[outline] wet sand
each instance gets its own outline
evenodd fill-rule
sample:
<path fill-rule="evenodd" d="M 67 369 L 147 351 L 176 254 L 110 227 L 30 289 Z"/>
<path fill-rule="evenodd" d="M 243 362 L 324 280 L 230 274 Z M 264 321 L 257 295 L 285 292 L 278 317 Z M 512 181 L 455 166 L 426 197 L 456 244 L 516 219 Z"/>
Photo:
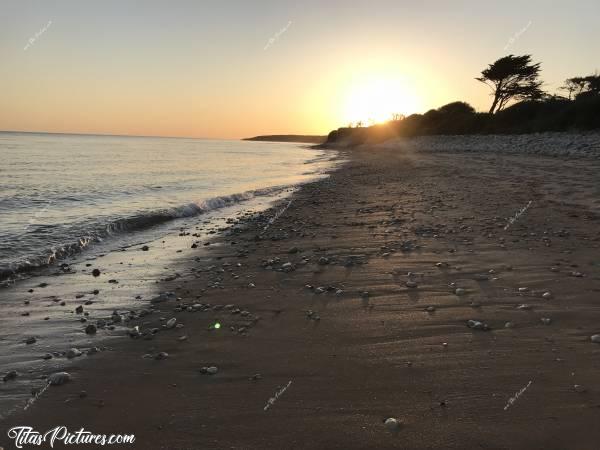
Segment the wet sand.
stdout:
<path fill-rule="evenodd" d="M 112 343 L 112 350 L 75 359 L 70 383 L 48 389 L 29 409 L 1 423 L 0 447 L 12 448 L 5 431 L 14 425 L 29 425 L 41 432 L 63 424 L 73 431 L 82 427 L 95 433 L 135 433 L 137 449 L 346 449 L 379 448 L 426 449 L 597 449 L 600 441 L 600 346 L 589 339 L 600 332 L 600 163 L 594 161 L 486 154 L 417 154 L 367 148 L 348 152 L 349 163 L 326 179 L 308 185 L 267 212 L 239 222 L 206 246 L 199 244 L 197 256 L 185 256 L 160 288 L 178 297 L 153 305 L 157 311 L 133 322 L 147 335 Z M 393 416 L 403 424 L 393 433 L 382 422 Z M 468 328 L 468 319 L 486 324 L 491 330 Z M 160 328 L 173 318 L 184 327 Z M 202 373 L 202 367 L 218 367 L 217 374 Z"/>

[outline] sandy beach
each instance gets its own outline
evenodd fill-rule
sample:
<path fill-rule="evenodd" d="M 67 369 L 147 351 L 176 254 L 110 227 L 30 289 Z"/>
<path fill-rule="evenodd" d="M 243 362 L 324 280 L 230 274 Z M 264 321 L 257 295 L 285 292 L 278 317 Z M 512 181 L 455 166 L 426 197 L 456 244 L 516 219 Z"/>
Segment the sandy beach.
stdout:
<path fill-rule="evenodd" d="M 365 147 L 341 152 L 347 162 L 327 179 L 308 184 L 264 213 L 240 216 L 232 227 L 197 245 L 195 256 L 183 258 L 162 277 L 160 292 L 173 292 L 144 307 L 126 327 L 134 337 L 111 341 L 107 350 L 77 359 L 67 384 L 49 387 L 30 407 L 1 422 L 0 447 L 13 448 L 5 433 L 13 426 L 26 425 L 42 432 L 60 426 L 108 434 L 135 434 L 135 444 L 113 447 L 148 449 L 556 449 L 596 450 L 600 444 L 600 393 L 600 345 L 590 339 L 600 332 L 600 161 L 590 159 L 449 152 L 434 153 Z M 394 431 L 383 425 L 389 417 L 400 424 Z"/>

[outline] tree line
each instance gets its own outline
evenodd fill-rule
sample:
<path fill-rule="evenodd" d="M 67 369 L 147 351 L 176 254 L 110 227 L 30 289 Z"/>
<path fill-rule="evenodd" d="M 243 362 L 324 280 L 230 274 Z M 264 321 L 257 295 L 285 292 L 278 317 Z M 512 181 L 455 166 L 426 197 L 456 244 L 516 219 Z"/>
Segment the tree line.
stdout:
<path fill-rule="evenodd" d="M 544 84 L 540 77 L 541 71 L 541 63 L 533 61 L 531 55 L 516 56 L 512 54 L 501 58 L 489 65 L 475 79 L 487 85 L 491 91 L 492 102 L 488 112 L 476 112 L 474 108 L 466 102 L 458 101 L 430 110 L 423 114 L 414 114 L 407 116 L 397 116 L 388 122 L 367 127 L 347 127 L 332 131 L 328 137 L 328 142 L 346 141 L 349 145 L 370 142 L 379 142 L 399 136 L 476 134 L 515 134 L 560 131 L 580 131 L 600 129 L 600 74 L 577 76 L 567 79 L 559 89 L 559 93 L 551 94 L 543 90 Z"/>

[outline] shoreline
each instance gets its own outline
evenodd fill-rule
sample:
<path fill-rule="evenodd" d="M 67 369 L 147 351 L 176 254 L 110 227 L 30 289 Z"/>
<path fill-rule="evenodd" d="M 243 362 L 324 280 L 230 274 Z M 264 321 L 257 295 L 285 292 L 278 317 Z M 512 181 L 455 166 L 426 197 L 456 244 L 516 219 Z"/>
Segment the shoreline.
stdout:
<path fill-rule="evenodd" d="M 483 154 L 400 152 L 378 147 L 376 151 L 367 147 L 346 152 L 350 160 L 326 179 L 304 185 L 287 201 L 242 221 L 215 238 L 200 256 L 181 259 L 176 270 L 182 276 L 161 283 L 159 290 L 176 295 L 156 305 L 157 312 L 131 322 L 143 331 L 138 338 L 116 343 L 113 350 L 74 362 L 72 382 L 49 389 L 28 411 L 3 420 L 0 447 L 11 448 L 5 437 L 9 426 L 28 425 L 42 432 L 60 425 L 105 434 L 136 434 L 136 448 L 533 448 L 593 448 L 600 436 L 594 425 L 600 417 L 600 391 L 597 386 L 600 346 L 589 341 L 598 332 L 600 277 L 597 187 L 599 163 L 538 157 Z M 397 434 L 390 433 L 382 423 L 391 416 L 403 422 Z M 531 207 L 505 231 L 502 227 L 531 200 Z M 533 384 L 505 411 L 506 403 L 531 380 Z M 467 326 L 469 319 L 487 325 L 491 331 Z M 263 406 L 287 386 L 267 410 Z M 549 176 L 560 169 L 560 180 Z M 270 218 L 278 217 L 265 231 Z"/>

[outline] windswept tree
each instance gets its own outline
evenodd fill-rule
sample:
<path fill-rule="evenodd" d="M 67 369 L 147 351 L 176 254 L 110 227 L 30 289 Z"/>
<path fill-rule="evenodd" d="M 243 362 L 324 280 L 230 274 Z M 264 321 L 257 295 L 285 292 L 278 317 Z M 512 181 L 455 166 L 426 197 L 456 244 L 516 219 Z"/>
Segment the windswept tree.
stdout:
<path fill-rule="evenodd" d="M 534 100 L 542 98 L 545 95 L 541 88 L 543 82 L 539 80 L 540 68 L 540 63 L 533 64 L 531 60 L 531 55 L 515 56 L 511 54 L 498 60 L 486 68 L 476 80 L 488 85 L 492 90 L 493 102 L 489 111 L 490 114 L 500 111 L 511 101 Z"/>
<path fill-rule="evenodd" d="M 583 77 L 575 77 L 567 79 L 564 84 L 560 89 L 569 93 L 569 100 L 570 100 L 583 94 L 594 95 L 600 95 L 600 75 L 596 74 Z"/>

